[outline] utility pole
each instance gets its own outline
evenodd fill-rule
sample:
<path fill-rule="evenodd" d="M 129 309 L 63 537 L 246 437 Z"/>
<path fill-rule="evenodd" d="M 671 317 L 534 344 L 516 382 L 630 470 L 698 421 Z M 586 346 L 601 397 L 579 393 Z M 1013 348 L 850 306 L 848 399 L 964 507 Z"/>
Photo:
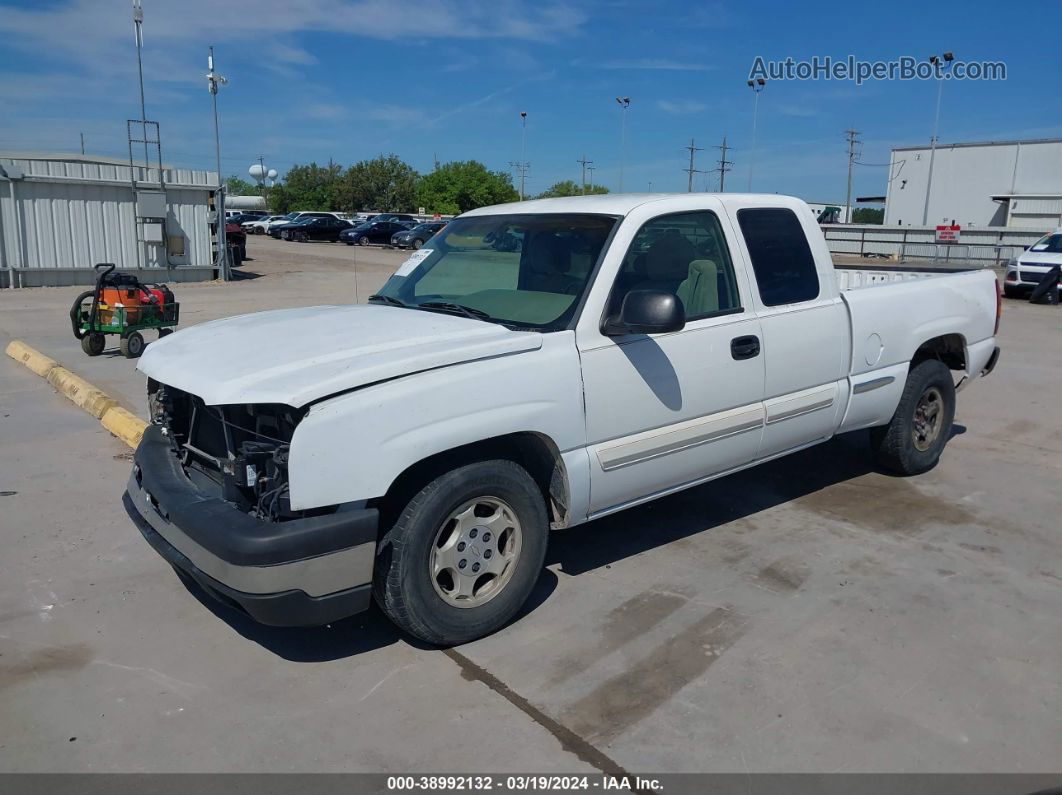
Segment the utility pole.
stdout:
<path fill-rule="evenodd" d="M 576 162 L 581 164 L 582 168 L 582 174 L 581 183 L 583 196 L 585 195 L 587 186 L 586 179 L 587 166 L 592 164 L 593 160 L 587 160 L 585 154 L 578 160 Z"/>
<path fill-rule="evenodd" d="M 593 174 L 595 167 L 591 165 L 588 165 L 587 170 L 590 176 L 590 190 L 593 191 L 594 185 L 594 181 Z"/>
<path fill-rule="evenodd" d="M 858 153 L 857 148 L 862 142 L 856 137 L 861 133 L 854 129 L 849 129 L 845 131 L 848 142 L 848 169 L 847 184 L 846 207 L 846 223 L 851 223 L 852 215 L 851 203 L 852 181 L 852 168 Z"/>
<path fill-rule="evenodd" d="M 689 151 L 689 165 L 687 169 L 683 169 L 688 173 L 688 192 L 692 194 L 693 184 L 693 175 L 700 172 L 695 169 L 694 164 L 695 153 L 698 151 L 703 151 L 703 149 L 695 146 L 695 141 L 691 137 L 691 142 L 689 146 L 683 147 Z"/>
<path fill-rule="evenodd" d="M 724 135 L 721 145 L 717 145 L 715 148 L 719 149 L 721 153 L 718 161 L 718 166 L 714 171 L 719 173 L 719 192 L 725 192 L 725 176 L 728 171 L 732 170 L 733 162 L 726 159 L 727 151 L 733 148 L 728 146 L 726 135 Z"/>
<path fill-rule="evenodd" d="M 81 154 L 83 155 L 85 154 L 85 150 L 84 133 L 82 132 L 80 133 L 81 149 Z"/>
<path fill-rule="evenodd" d="M 143 44 L 142 26 L 143 22 L 143 11 L 140 0 L 133 0 L 133 16 L 138 67 L 141 111 L 142 135 L 144 142 L 144 156 L 145 168 L 144 177 L 147 178 L 147 171 L 149 164 L 148 147 L 146 129 L 146 110 L 141 51 Z"/>

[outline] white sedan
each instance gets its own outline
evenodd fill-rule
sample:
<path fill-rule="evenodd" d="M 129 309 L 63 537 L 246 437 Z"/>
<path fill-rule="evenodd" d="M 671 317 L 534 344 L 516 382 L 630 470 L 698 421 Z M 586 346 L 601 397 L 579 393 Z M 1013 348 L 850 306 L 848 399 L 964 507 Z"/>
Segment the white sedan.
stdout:
<path fill-rule="evenodd" d="M 248 233 L 259 234 L 263 234 L 267 232 L 270 225 L 274 223 L 288 222 L 288 216 L 282 215 L 274 215 L 245 222 L 241 224 L 242 228 Z"/>

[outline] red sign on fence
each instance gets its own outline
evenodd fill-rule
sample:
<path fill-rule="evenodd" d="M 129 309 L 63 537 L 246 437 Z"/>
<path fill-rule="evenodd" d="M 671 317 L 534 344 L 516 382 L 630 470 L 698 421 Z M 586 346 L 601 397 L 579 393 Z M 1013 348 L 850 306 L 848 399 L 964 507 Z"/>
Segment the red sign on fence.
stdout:
<path fill-rule="evenodd" d="M 958 243 L 960 238 L 961 225 L 937 225 L 935 238 L 937 243 Z"/>

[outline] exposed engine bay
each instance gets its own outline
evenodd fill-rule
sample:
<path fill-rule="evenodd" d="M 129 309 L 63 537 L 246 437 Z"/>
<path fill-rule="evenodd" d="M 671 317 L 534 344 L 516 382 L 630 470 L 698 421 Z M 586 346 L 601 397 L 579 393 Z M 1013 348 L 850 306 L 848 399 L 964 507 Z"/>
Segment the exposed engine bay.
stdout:
<path fill-rule="evenodd" d="M 259 519 L 276 522 L 330 513 L 334 508 L 315 509 L 311 511 L 292 511 L 290 504 L 288 474 L 288 456 L 295 427 L 305 414 L 305 410 L 279 404 L 259 404 L 209 406 L 196 396 L 149 378 L 148 397 L 151 422 L 165 428 L 175 454 L 179 457 L 186 474 L 201 491 L 220 497 Z"/>

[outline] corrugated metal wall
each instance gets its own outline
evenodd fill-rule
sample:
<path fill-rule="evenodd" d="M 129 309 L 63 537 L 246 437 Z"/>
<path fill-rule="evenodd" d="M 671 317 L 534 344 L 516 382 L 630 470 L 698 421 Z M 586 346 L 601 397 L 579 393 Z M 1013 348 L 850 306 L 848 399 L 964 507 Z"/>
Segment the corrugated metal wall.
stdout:
<path fill-rule="evenodd" d="M 141 244 L 136 216 L 135 192 L 130 181 L 130 167 L 106 163 L 69 162 L 58 160 L 0 159 L 5 171 L 23 175 L 21 179 L 0 180 L 0 268 L 31 270 L 90 269 L 97 262 L 114 262 L 120 269 L 194 267 L 209 267 L 212 263 L 212 235 L 208 219 L 211 186 L 217 184 L 214 172 L 164 169 L 167 209 L 165 236 L 183 236 L 183 254 L 168 253 L 167 245 Z M 140 189 L 158 188 L 158 170 L 136 168 Z M 52 278 L 48 283 L 65 283 Z"/>

